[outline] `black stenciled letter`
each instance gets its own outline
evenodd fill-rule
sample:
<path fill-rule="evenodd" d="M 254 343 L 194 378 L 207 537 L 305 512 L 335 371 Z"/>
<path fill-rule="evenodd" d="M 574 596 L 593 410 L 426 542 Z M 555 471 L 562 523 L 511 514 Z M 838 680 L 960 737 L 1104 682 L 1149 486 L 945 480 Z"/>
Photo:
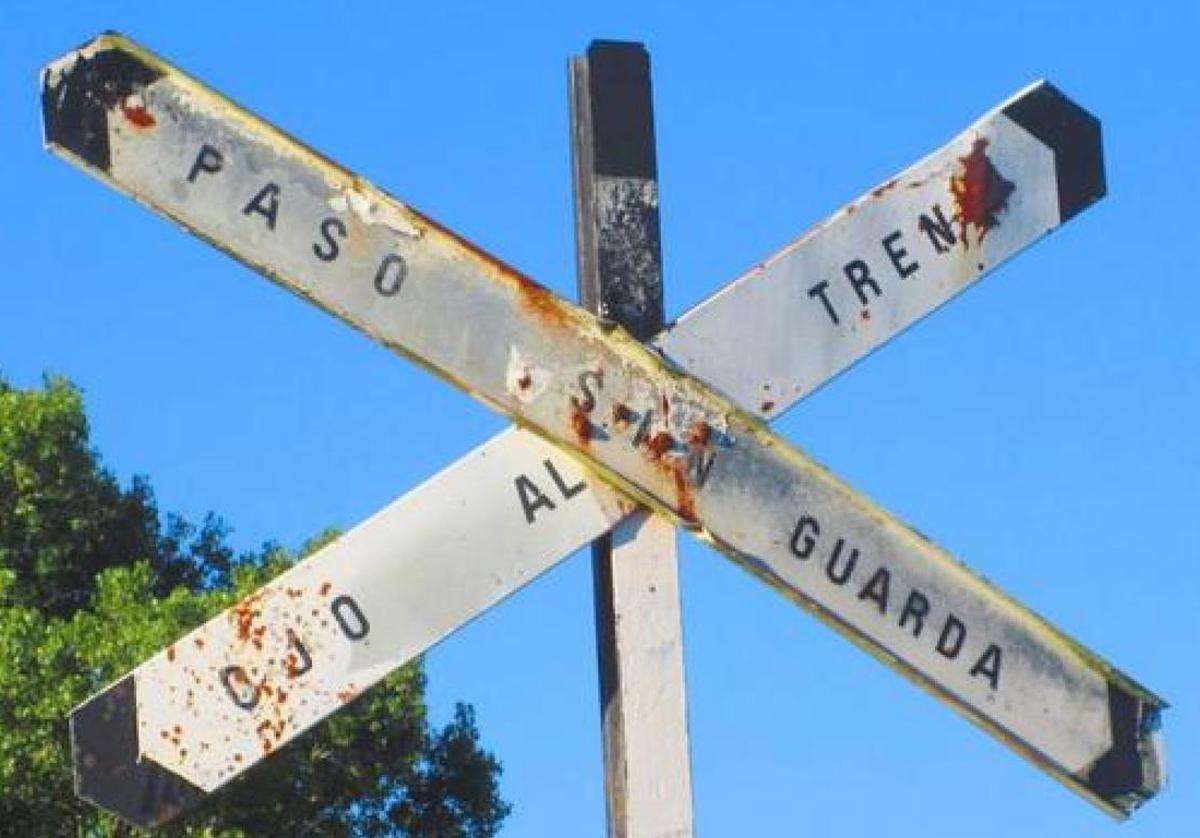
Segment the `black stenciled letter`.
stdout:
<path fill-rule="evenodd" d="M 918 223 L 919 230 L 927 235 L 936 252 L 941 254 L 946 252 L 958 242 L 950 222 L 945 216 L 940 206 L 936 204 L 930 209 L 937 221 L 922 213 Z"/>
<path fill-rule="evenodd" d="M 366 637 L 370 630 L 370 626 L 365 616 L 354 599 L 345 595 L 340 595 L 332 601 L 330 607 L 333 614 L 344 634 L 351 640 L 360 640 Z M 347 611 L 355 620 L 353 626 L 346 618 Z"/>
<path fill-rule="evenodd" d="M 240 666 L 232 665 L 224 668 L 220 674 L 220 680 L 233 702 L 240 708 L 246 710 L 252 710 L 259 703 L 259 690 L 251 681 L 244 669 Z M 233 685 L 236 679 L 238 686 Z"/>
<path fill-rule="evenodd" d="M 705 484 L 716 458 L 716 452 L 695 448 L 689 452 L 688 461 L 688 468 L 694 475 L 695 485 L 701 489 Z"/>
<path fill-rule="evenodd" d="M 296 659 L 289 656 L 286 662 L 286 673 L 289 678 L 299 677 L 312 669 L 313 663 L 310 654 L 296 633 L 289 627 L 287 630 L 288 648 L 295 651 Z"/>
<path fill-rule="evenodd" d="M 793 554 L 798 558 L 806 560 L 810 558 L 816 543 L 816 539 L 820 533 L 819 523 L 813 518 L 807 515 L 800 518 L 796 526 L 790 543 Z M 806 530 L 811 530 L 811 534 L 807 534 Z"/>
<path fill-rule="evenodd" d="M 947 618 L 937 642 L 937 651 L 947 658 L 952 659 L 956 658 L 962 648 L 966 635 L 966 629 L 963 623 L 951 613 Z"/>
<path fill-rule="evenodd" d="M 836 312 L 826 295 L 826 290 L 829 284 L 827 281 L 821 281 L 812 286 L 808 291 L 809 298 L 814 298 L 819 297 L 823 305 L 825 310 L 832 321 L 836 326 L 840 322 Z"/>
<path fill-rule="evenodd" d="M 545 468 L 564 500 L 569 500 L 585 490 L 587 487 L 585 482 L 581 481 L 572 486 L 568 486 L 550 459 L 546 459 L 542 462 Z"/>
<path fill-rule="evenodd" d="M 867 583 L 858 594 L 858 600 L 869 600 L 877 604 L 880 614 L 886 614 L 890 583 L 890 573 L 886 568 L 880 567 L 871 577 Z"/>
<path fill-rule="evenodd" d="M 843 272 L 856 294 L 860 302 L 865 307 L 870 303 L 863 290 L 864 286 L 870 287 L 876 297 L 882 296 L 882 291 L 870 274 L 870 269 L 866 262 L 860 259 L 856 259 L 844 265 Z"/>
<path fill-rule="evenodd" d="M 194 183 L 201 172 L 214 174 L 222 170 L 224 162 L 222 153 L 212 146 L 203 144 L 191 168 L 187 177 L 188 182 Z"/>
<path fill-rule="evenodd" d="M 382 296 L 394 296 L 400 291 L 407 274 L 407 265 L 403 258 L 397 254 L 392 253 L 386 255 L 381 262 L 374 279 L 374 287 Z"/>
<path fill-rule="evenodd" d="M 903 261 L 907 254 L 907 250 L 897 244 L 902 238 L 902 231 L 896 230 L 882 240 L 882 245 L 900 279 L 905 279 L 919 269 L 919 263 L 914 261 L 904 265 Z"/>
<path fill-rule="evenodd" d="M 984 653 L 972 667 L 970 671 L 971 676 L 983 675 L 988 678 L 989 684 L 993 690 L 998 688 L 999 676 L 1001 665 L 1001 649 L 994 644 L 989 644 Z"/>
<path fill-rule="evenodd" d="M 843 569 L 839 570 L 838 565 L 845 543 L 844 539 L 838 538 L 833 551 L 826 566 L 827 577 L 837 585 L 844 585 L 851 577 L 859 555 L 857 548 L 851 548 L 847 560 Z"/>
<path fill-rule="evenodd" d="M 331 217 L 323 220 L 320 226 L 320 232 L 328 249 L 322 249 L 321 243 L 314 243 L 312 249 L 317 258 L 325 262 L 331 262 L 338 258 L 340 250 L 338 242 L 334 239 L 332 234 L 335 230 L 343 240 L 347 235 L 347 231 L 343 222 L 336 218 Z"/>
<path fill-rule="evenodd" d="M 527 524 L 534 524 L 538 508 L 544 507 L 552 511 L 556 508 L 555 504 L 546 496 L 532 480 L 522 473 L 514 481 Z"/>
<path fill-rule="evenodd" d="M 910 616 L 914 619 L 913 636 L 918 638 L 923 628 L 923 621 L 930 611 L 930 604 L 927 598 L 919 591 L 913 589 L 908 596 L 899 621 L 899 625 L 902 629 L 906 624 Z"/>
<path fill-rule="evenodd" d="M 632 439 L 631 444 L 635 449 L 644 443 L 648 438 L 651 425 L 653 418 L 653 409 L 647 409 L 644 414 Z"/>
<path fill-rule="evenodd" d="M 588 383 L 593 382 L 597 390 L 603 390 L 603 376 L 601 372 L 590 370 L 586 370 L 578 375 L 578 384 L 585 397 L 578 404 L 578 409 L 585 413 L 591 412 L 596 407 L 596 398 Z"/>
<path fill-rule="evenodd" d="M 271 231 L 275 231 L 281 190 L 277 184 L 270 182 L 259 191 L 243 209 L 243 215 L 249 215 L 254 212 L 266 218 L 268 227 Z"/>

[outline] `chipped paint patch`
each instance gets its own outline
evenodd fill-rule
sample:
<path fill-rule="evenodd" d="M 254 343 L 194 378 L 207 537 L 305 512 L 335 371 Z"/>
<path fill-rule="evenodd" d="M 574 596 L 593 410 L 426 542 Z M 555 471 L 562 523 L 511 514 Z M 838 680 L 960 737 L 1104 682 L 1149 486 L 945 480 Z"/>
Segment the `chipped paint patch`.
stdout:
<path fill-rule="evenodd" d="M 402 205 L 382 202 L 367 194 L 352 188 L 338 191 L 328 199 L 328 207 L 337 212 L 350 212 L 362 223 L 369 226 L 383 226 L 406 237 L 419 238 L 422 234 L 420 229 L 410 221 L 407 215 L 407 208 Z"/>
<path fill-rule="evenodd" d="M 550 371 L 537 365 L 525 358 L 517 346 L 510 346 L 509 359 L 505 375 L 506 391 L 523 403 L 529 403 L 535 400 L 547 389 L 552 377 Z"/>

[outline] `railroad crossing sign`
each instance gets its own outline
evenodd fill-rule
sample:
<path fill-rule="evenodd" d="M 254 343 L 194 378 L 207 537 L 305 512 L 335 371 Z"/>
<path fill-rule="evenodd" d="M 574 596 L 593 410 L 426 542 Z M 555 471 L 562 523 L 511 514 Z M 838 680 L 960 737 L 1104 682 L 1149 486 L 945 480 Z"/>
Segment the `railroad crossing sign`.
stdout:
<path fill-rule="evenodd" d="M 439 224 L 319 155 L 128 40 L 106 34 L 48 66 L 43 81 L 45 132 L 50 149 L 516 421 L 507 430 L 240 603 L 161 652 L 72 712 L 78 794 L 140 826 L 161 824 L 198 802 L 458 627 L 643 506 L 695 535 L 1110 814 L 1122 818 L 1160 789 L 1165 777 L 1157 730 L 1163 701 L 1013 600 L 769 430 L 766 424 L 819 385 L 1104 195 L 1099 123 L 1045 81 L 1027 87 L 935 153 L 853 203 L 642 344 L 601 311 L 598 317 L 564 301 Z"/>

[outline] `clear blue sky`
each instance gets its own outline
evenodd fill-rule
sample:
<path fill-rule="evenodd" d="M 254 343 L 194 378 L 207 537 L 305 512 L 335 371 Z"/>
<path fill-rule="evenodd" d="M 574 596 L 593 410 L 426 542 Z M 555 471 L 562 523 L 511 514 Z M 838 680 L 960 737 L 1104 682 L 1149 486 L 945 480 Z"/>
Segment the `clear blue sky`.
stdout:
<path fill-rule="evenodd" d="M 565 295 L 574 290 L 565 61 L 595 37 L 644 40 L 653 54 L 669 315 L 677 314 L 845 203 L 941 144 L 1027 82 L 1044 75 L 1103 120 L 1110 196 L 966 295 L 816 394 L 776 425 L 782 433 L 1032 607 L 1166 697 L 1171 787 L 1120 827 L 700 544 L 685 541 L 682 557 L 697 827 L 703 836 L 1179 836 L 1195 834 L 1200 757 L 1197 509 L 1200 483 L 1195 205 L 1200 189 L 1195 149 L 1200 129 L 1200 18 L 1193 3 L 1007 3 L 702 4 L 600 3 L 577 9 L 516 3 L 323 3 L 7 3 L 0 29 L 1 201 L 0 372 L 16 385 L 35 386 L 45 370 L 67 375 L 85 389 L 96 443 L 118 475 L 150 474 L 162 507 L 198 517 L 213 508 L 233 523 L 239 547 L 274 538 L 293 546 L 327 525 L 350 526 L 504 426 L 484 408 L 41 151 L 37 68 L 105 28 L 124 32 Z M 580 554 L 429 653 L 430 703 L 443 720 L 457 698 L 475 703 L 486 739 L 505 763 L 504 792 L 514 805 L 507 836 L 602 836 L 604 825 L 589 559 Z"/>

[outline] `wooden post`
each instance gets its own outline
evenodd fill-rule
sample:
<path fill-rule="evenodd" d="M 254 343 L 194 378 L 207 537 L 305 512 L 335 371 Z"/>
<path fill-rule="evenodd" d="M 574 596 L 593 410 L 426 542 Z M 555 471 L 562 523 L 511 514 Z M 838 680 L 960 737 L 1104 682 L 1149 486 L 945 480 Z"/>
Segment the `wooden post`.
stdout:
<path fill-rule="evenodd" d="M 691 837 L 693 822 L 677 556 L 674 525 L 659 516 L 639 511 L 593 544 L 593 559 L 608 825 L 611 838 Z M 578 281 L 581 302 L 588 309 L 619 324 L 641 341 L 650 339 L 664 325 L 658 195 L 648 53 L 641 44 L 598 41 L 569 63 Z"/>

